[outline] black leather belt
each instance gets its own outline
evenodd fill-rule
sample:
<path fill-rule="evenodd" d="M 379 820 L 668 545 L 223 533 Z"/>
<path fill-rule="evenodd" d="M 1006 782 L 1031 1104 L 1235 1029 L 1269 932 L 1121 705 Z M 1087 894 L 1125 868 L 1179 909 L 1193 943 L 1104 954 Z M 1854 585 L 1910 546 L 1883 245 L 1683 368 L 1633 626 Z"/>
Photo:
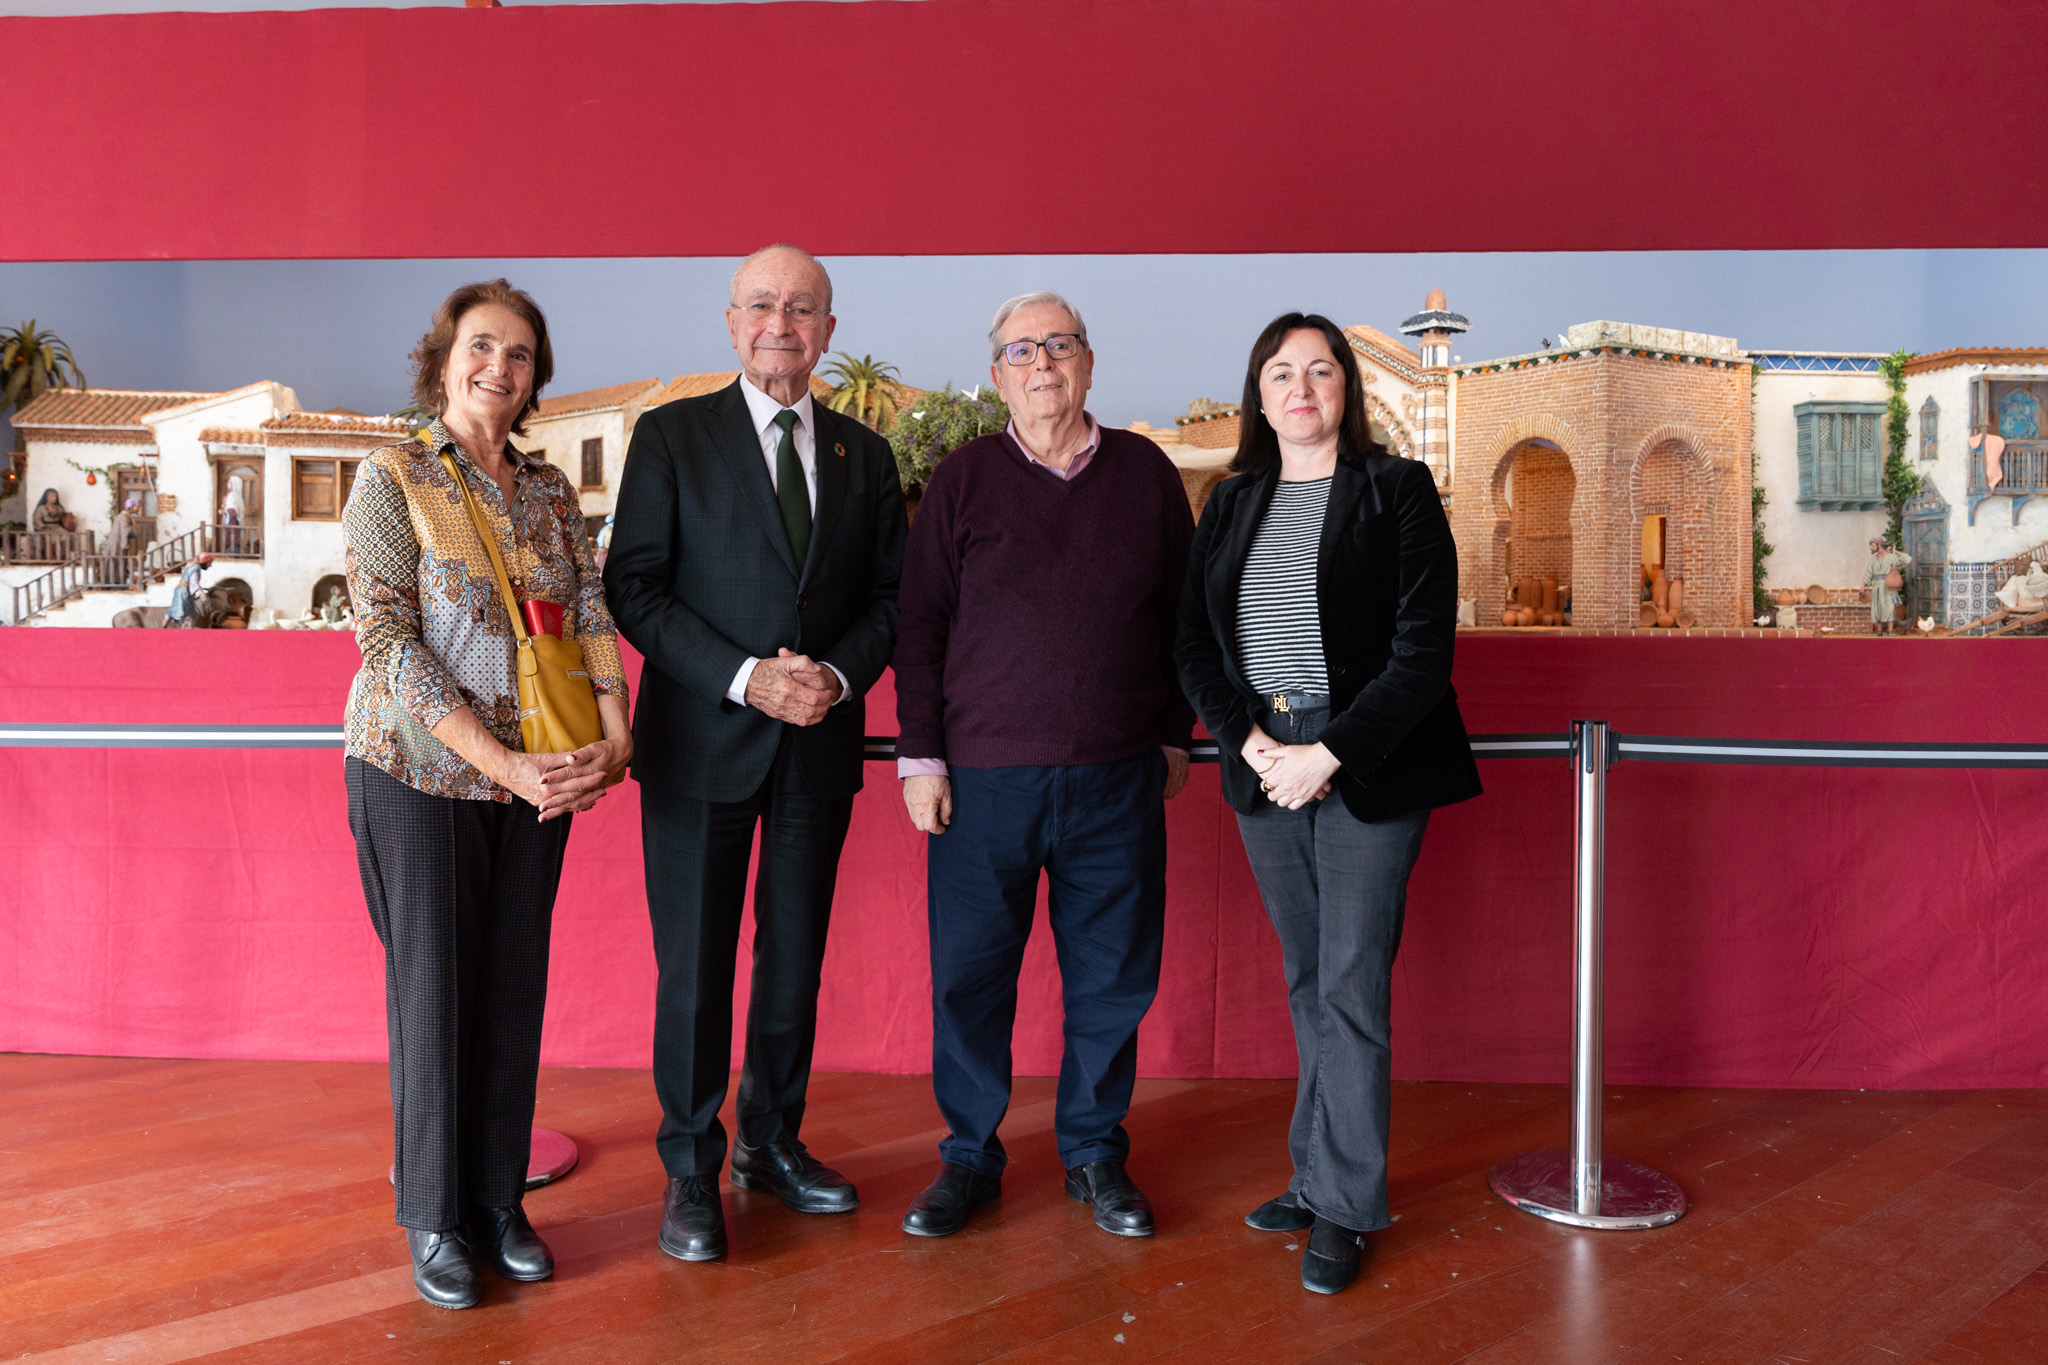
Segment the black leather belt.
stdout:
<path fill-rule="evenodd" d="M 1331 698 L 1326 694 L 1292 693 L 1271 693 L 1263 695 L 1262 700 L 1267 710 L 1272 713 L 1287 713 L 1330 708 Z"/>

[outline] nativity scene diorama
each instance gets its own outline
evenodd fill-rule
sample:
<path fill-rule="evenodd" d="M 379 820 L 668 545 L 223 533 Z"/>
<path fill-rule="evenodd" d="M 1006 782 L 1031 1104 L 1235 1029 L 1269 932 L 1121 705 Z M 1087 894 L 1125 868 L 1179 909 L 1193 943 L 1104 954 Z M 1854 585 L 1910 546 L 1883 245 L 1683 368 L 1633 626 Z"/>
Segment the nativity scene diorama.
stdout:
<path fill-rule="evenodd" d="M 1395 454 L 1430 466 L 1458 546 L 1462 629 L 1585 634 L 1882 635 L 2016 634 L 2048 630 L 2048 439 L 2048 348 L 1956 348 L 1923 355 L 1744 349 L 1733 337 L 1607 321 L 1580 323 L 1520 354 L 1469 363 L 1453 349 L 1471 323 L 1436 290 L 1391 333 L 1363 323 L 1347 328 L 1376 435 Z M 360 459 L 409 433 L 408 416 L 305 411 L 285 383 L 266 380 L 217 394 L 50 386 L 11 414 L 17 442 L 0 502 L 0 613 L 19 626 L 131 624 L 266 629 L 350 629 L 340 522 Z M 636 381 L 544 399 L 519 443 L 570 474 L 595 540 L 612 512 L 627 443 L 642 412 L 732 382 L 730 371 Z M 865 357 L 841 365 L 839 386 L 814 376 L 814 394 L 893 436 L 912 504 L 935 459 L 931 432 L 999 420 L 985 397 L 911 388 Z M 1176 462 L 1196 514 L 1227 470 L 1242 417 L 1237 405 L 1198 398 L 1169 425 L 1132 423 Z M 943 422 L 925 411 L 952 403 Z"/>

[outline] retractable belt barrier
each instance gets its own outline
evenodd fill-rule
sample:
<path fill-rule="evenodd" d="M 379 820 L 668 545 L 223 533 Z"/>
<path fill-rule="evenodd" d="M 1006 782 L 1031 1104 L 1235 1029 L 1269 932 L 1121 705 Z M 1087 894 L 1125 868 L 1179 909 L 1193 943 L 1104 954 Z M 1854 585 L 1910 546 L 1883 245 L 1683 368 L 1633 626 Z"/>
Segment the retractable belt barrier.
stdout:
<path fill-rule="evenodd" d="M 1570 758 L 1574 785 L 1574 960 L 1571 1149 L 1526 1152 L 1502 1160 L 1491 1170 L 1490 1185 L 1503 1200 L 1528 1213 L 1571 1225 L 1600 1229 L 1641 1229 L 1670 1223 L 1683 1215 L 1688 1203 L 1674 1181 L 1647 1166 L 1602 1152 L 1604 859 L 1607 770 L 1620 761 L 1844 767 L 1991 769 L 2048 769 L 2048 745 L 1751 740 L 1617 735 L 1605 721 L 1580 720 L 1566 733 L 1482 734 L 1469 736 L 1474 755 L 1483 758 Z M 53 724 L 0 723 L 0 747 L 137 748 L 341 748 L 345 732 L 338 726 L 244 725 Z M 869 736 L 864 739 L 864 758 L 884 762 L 896 758 L 896 738 Z M 1215 740 L 1198 740 L 1191 747 L 1191 761 L 1216 764 L 1220 756 Z"/>

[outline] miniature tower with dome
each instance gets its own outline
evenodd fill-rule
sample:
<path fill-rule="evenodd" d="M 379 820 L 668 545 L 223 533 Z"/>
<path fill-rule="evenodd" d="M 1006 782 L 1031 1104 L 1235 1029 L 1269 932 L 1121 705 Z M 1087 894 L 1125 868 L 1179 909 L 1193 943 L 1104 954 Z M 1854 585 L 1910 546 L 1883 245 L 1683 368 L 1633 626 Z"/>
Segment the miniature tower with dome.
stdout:
<path fill-rule="evenodd" d="M 1423 379 L 1417 387 L 1420 408 L 1418 455 L 1431 467 L 1440 489 L 1449 490 L 1452 485 L 1449 400 L 1450 395 L 1451 336 L 1470 330 L 1468 318 L 1448 310 L 1446 294 L 1440 289 L 1432 289 L 1425 299 L 1422 311 L 1406 319 L 1399 327 L 1400 333 L 1419 339 Z"/>

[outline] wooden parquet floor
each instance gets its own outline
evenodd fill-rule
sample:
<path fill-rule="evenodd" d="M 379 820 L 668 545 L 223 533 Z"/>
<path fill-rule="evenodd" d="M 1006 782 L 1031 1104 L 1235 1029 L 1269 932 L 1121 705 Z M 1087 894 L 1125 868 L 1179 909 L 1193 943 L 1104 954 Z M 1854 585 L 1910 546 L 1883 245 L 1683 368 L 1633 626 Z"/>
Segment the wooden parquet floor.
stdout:
<path fill-rule="evenodd" d="M 1432 1362 L 1859 1362 L 2048 1362 L 2048 1092 L 1853 1093 L 1611 1088 L 1608 1147 L 1675 1176 L 1695 1205 L 1677 1225 L 1644 1233 L 1582 1233 L 1515 1213 L 1490 1197 L 1484 1176 L 1496 1157 L 1565 1141 L 1568 1099 L 1562 1087 L 1405 1084 L 1397 1088 L 1391 1185 L 1398 1222 L 1373 1238 L 1359 1284 L 1330 1299 L 1300 1289 L 1298 1236 L 1253 1233 L 1241 1215 L 1283 1186 L 1290 1083 L 1143 1081 L 1131 1120 L 1134 1174 L 1156 1203 L 1162 1232 L 1150 1241 L 1105 1236 L 1063 1192 L 1050 1129 L 1052 1082 L 1022 1079 L 1005 1133 L 1013 1158 L 1002 1202 L 953 1239 L 910 1239 L 897 1226 L 904 1207 L 935 1171 L 939 1121 L 924 1077 L 819 1075 L 805 1135 L 814 1152 L 859 1182 L 864 1208 L 851 1218 L 800 1217 L 761 1195 L 725 1193 L 733 1253 L 724 1264 L 680 1264 L 655 1248 L 663 1180 L 653 1151 L 654 1099 L 643 1071 L 544 1071 L 539 1119 L 581 1144 L 580 1169 L 528 1198 L 530 1215 L 559 1257 L 555 1281 L 529 1286 L 490 1280 L 483 1307 L 450 1313 L 417 1300 L 390 1212 L 388 1092 L 381 1066 L 6 1055 L 0 1066 L 0 1360 L 387 1362 L 917 1361 Z"/>

